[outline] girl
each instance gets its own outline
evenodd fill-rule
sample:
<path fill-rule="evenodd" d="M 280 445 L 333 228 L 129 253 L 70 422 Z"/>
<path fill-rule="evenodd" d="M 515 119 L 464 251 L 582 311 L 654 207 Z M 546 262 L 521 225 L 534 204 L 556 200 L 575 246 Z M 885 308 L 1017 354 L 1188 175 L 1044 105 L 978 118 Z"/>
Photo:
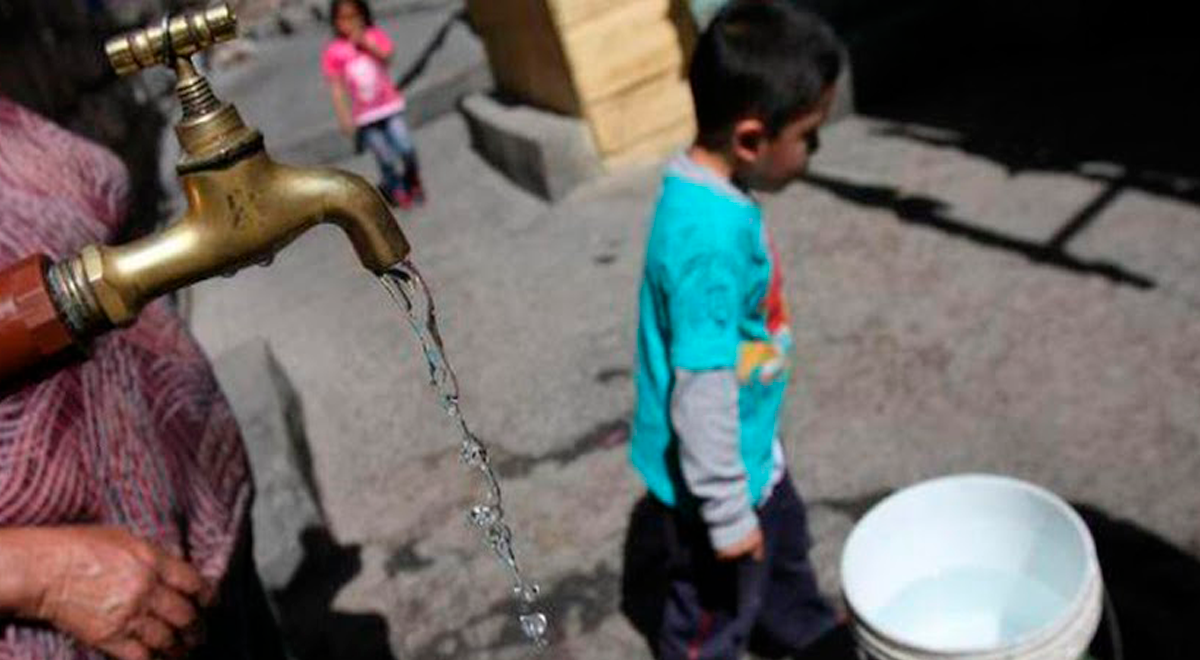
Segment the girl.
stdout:
<path fill-rule="evenodd" d="M 333 106 L 343 132 L 354 136 L 359 146 L 366 145 L 376 158 L 383 176 L 382 187 L 386 195 L 395 205 L 406 209 L 425 200 L 419 174 L 416 152 L 403 116 L 406 100 L 390 79 L 386 66 L 393 52 L 393 45 L 385 32 L 374 26 L 368 4 L 363 0 L 332 0 L 330 8 L 330 15 L 335 38 L 325 49 L 322 59 L 322 69 L 330 84 Z M 397 176 L 397 165 L 403 166 L 403 176 Z"/>

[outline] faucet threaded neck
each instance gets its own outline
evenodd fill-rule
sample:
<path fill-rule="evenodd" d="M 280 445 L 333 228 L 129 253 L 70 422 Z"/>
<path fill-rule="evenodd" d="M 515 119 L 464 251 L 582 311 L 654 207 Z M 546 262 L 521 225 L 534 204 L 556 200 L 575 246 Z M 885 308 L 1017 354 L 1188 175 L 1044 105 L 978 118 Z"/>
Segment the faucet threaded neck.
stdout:
<path fill-rule="evenodd" d="M 198 74 L 189 57 L 177 57 L 173 63 L 177 78 L 176 91 L 182 109 L 184 121 L 194 119 L 216 111 L 222 106 L 222 102 L 215 96 L 206 78 Z"/>
<path fill-rule="evenodd" d="M 215 95 L 206 79 L 198 75 L 190 80 L 180 79 L 176 91 L 181 104 L 184 119 L 192 119 L 215 111 L 220 108 L 221 102 Z"/>

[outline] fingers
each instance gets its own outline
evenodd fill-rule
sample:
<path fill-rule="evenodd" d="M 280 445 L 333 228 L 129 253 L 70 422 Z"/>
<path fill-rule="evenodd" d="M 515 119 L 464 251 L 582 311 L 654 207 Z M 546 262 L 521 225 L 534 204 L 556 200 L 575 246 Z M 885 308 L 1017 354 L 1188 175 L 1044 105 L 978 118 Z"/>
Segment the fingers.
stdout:
<path fill-rule="evenodd" d="M 203 639 L 203 621 L 198 616 L 197 611 L 190 601 L 177 592 L 165 587 L 157 589 L 151 598 L 151 613 L 174 628 L 174 646 L 166 650 L 181 654 L 186 649 L 197 647 Z"/>
<path fill-rule="evenodd" d="M 151 654 L 148 648 L 141 642 L 135 639 L 126 638 L 119 641 L 106 644 L 100 647 L 100 650 L 118 660 L 152 660 Z"/>
<path fill-rule="evenodd" d="M 127 542 L 135 557 L 144 564 L 152 568 L 159 579 L 170 587 L 191 597 L 198 596 L 206 587 L 204 580 L 192 565 L 167 551 L 155 545 L 121 531 L 127 538 Z"/>
<path fill-rule="evenodd" d="M 143 617 L 134 624 L 135 636 L 149 649 L 157 651 L 164 651 L 177 645 L 177 637 L 168 626 L 160 620 L 153 617 Z"/>
<path fill-rule="evenodd" d="M 176 658 L 183 657 L 186 653 L 187 649 L 194 645 L 188 643 L 185 639 L 186 635 L 185 631 L 174 632 L 166 623 L 153 617 L 142 617 L 135 626 L 136 636 L 155 658 L 165 657 L 170 658 Z"/>
<path fill-rule="evenodd" d="M 721 561 L 733 561 L 743 557 L 749 557 L 757 561 L 763 561 L 765 557 L 765 543 L 760 529 L 756 528 L 745 537 L 736 543 L 716 552 L 717 559 Z"/>
<path fill-rule="evenodd" d="M 177 592 L 167 588 L 159 588 L 151 595 L 149 604 L 152 613 L 157 617 L 178 629 L 184 629 L 193 624 L 197 617 L 197 611 L 190 601 Z"/>
<path fill-rule="evenodd" d="M 161 622 L 173 627 L 178 636 L 172 639 L 173 646 L 178 647 L 181 639 L 184 647 L 196 646 L 202 636 L 201 625 L 196 604 L 205 607 L 214 599 L 214 590 L 192 565 L 174 554 L 153 546 L 148 546 L 154 554 L 153 568 L 159 583 L 150 594 L 148 600 L 149 612 Z"/>
<path fill-rule="evenodd" d="M 159 560 L 156 564 L 157 573 L 164 583 L 176 590 L 190 597 L 195 597 L 201 594 L 205 587 L 204 580 L 191 564 L 161 552 Z"/>
<path fill-rule="evenodd" d="M 747 554 L 755 561 L 762 562 L 765 558 L 765 542 L 760 530 L 755 536 L 753 543 Z"/>
<path fill-rule="evenodd" d="M 177 658 L 182 657 L 186 651 L 179 638 L 166 623 L 151 616 L 146 616 L 140 618 L 131 625 L 132 634 L 119 640 L 103 644 L 99 647 L 101 651 L 120 660 L 150 660 L 161 657 Z"/>

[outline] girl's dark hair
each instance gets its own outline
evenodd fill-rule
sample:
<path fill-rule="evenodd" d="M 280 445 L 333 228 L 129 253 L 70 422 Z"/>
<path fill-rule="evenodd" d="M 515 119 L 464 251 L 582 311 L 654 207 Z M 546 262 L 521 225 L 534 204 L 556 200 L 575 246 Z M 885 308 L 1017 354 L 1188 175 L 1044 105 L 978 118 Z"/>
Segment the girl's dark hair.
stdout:
<path fill-rule="evenodd" d="M 689 75 L 698 125 L 698 143 L 715 148 L 727 140 L 734 125 L 743 118 L 754 117 L 763 121 L 770 135 L 776 135 L 788 123 L 815 106 L 823 90 L 836 80 L 842 65 L 841 45 L 831 27 L 815 14 L 798 8 L 786 0 L 732 0 L 713 19 L 698 41 L 690 66 Z"/>
<path fill-rule="evenodd" d="M 329 19 L 331 28 L 336 36 L 337 35 L 336 14 L 338 7 L 343 4 L 350 4 L 354 5 L 363 17 L 365 25 L 370 26 L 374 25 L 373 19 L 369 5 L 366 0 L 331 0 L 329 7 Z"/>

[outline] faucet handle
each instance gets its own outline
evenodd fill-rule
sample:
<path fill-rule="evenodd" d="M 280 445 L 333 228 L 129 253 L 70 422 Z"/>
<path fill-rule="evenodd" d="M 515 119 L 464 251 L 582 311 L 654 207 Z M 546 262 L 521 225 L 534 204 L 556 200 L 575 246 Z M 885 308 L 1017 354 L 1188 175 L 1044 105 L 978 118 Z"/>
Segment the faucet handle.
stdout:
<path fill-rule="evenodd" d="M 108 40 L 105 46 L 106 53 L 117 74 L 123 76 L 160 64 L 170 65 L 174 59 L 188 56 L 215 44 L 236 38 L 237 18 L 227 4 L 221 3 L 208 9 L 196 10 L 174 16 L 166 15 L 159 24 L 132 31 Z"/>

